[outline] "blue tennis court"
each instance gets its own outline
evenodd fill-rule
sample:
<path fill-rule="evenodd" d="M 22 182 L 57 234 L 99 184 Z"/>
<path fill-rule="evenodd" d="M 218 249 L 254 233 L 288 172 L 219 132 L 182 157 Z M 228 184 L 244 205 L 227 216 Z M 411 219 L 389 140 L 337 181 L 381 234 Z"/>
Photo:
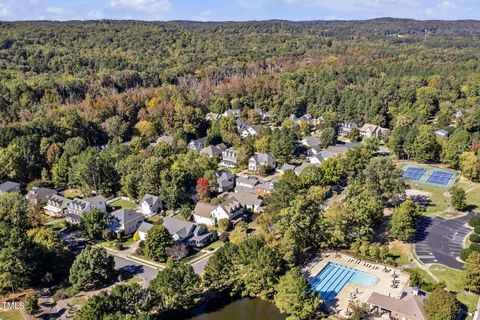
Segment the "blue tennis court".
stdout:
<path fill-rule="evenodd" d="M 428 169 L 422 168 L 409 167 L 404 171 L 403 178 L 415 180 L 419 180 L 427 170 Z"/>
<path fill-rule="evenodd" d="M 351 282 L 360 285 L 358 286 L 368 287 L 374 285 L 377 279 L 374 275 L 341 265 L 329 262 L 310 282 L 312 289 L 319 293 L 319 294 L 323 300 L 328 301 L 334 300 L 337 295 L 344 287 L 347 283 Z"/>
<path fill-rule="evenodd" d="M 435 184 L 443 185 L 447 185 L 452 177 L 453 175 L 452 173 L 444 171 L 433 171 L 433 172 L 427 180 L 427 182 Z"/>

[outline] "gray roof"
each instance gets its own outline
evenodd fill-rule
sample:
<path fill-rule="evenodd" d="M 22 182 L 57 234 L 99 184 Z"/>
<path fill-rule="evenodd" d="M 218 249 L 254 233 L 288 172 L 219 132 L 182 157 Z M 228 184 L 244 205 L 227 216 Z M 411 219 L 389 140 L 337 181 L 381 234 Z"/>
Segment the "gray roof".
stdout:
<path fill-rule="evenodd" d="M 72 200 L 69 199 L 64 197 L 57 194 L 53 194 L 49 196 L 48 195 L 47 203 L 50 203 L 56 207 L 61 208 L 65 208 Z"/>
<path fill-rule="evenodd" d="M 211 218 L 211 214 L 212 210 L 216 208 L 216 206 L 212 204 L 205 202 L 197 202 L 197 203 L 193 211 L 194 215 L 200 216 L 208 218 Z"/>
<path fill-rule="evenodd" d="M 308 163 L 305 162 L 303 163 L 299 166 L 295 167 L 295 169 L 294 170 L 297 175 L 300 175 L 303 170 L 308 167 L 313 166 L 319 166 L 319 164 L 316 164 Z"/>
<path fill-rule="evenodd" d="M 279 171 L 284 172 L 288 170 L 294 170 L 295 168 L 295 166 L 290 164 L 284 163 L 286 164 L 283 164 L 279 170 Z"/>
<path fill-rule="evenodd" d="M 53 189 L 42 187 L 33 187 L 30 191 L 30 193 L 39 196 L 46 196 L 50 195 L 58 193 L 57 192 L 57 191 Z"/>
<path fill-rule="evenodd" d="M 407 318 L 417 320 L 425 320 L 426 318 L 424 307 L 427 294 L 420 291 L 419 294 L 415 294 L 411 291 L 418 289 L 407 287 L 402 290 L 400 299 L 398 299 L 375 292 L 368 298 L 367 303 L 381 308 L 390 311 L 392 316 L 396 318 Z"/>
<path fill-rule="evenodd" d="M 439 129 L 441 130 L 437 130 L 436 129 L 435 134 L 439 134 L 444 136 L 448 136 L 449 134 L 449 132 L 443 129 Z"/>
<path fill-rule="evenodd" d="M 226 150 L 226 146 L 222 143 L 221 144 L 215 145 L 210 145 L 200 150 L 200 154 L 201 153 L 207 154 L 210 157 L 218 157 L 222 155 L 222 152 Z"/>
<path fill-rule="evenodd" d="M 149 230 L 154 227 L 154 224 L 149 223 L 145 221 L 143 221 L 139 227 L 138 230 L 139 232 L 148 233 Z"/>
<path fill-rule="evenodd" d="M 74 198 L 69 204 L 68 202 L 68 207 L 70 207 L 76 209 L 83 210 L 88 206 L 89 202 L 85 200 L 77 198 Z"/>
<path fill-rule="evenodd" d="M 142 202 L 146 202 L 148 204 L 150 208 L 154 206 L 159 200 L 159 197 L 157 196 L 152 195 L 148 194 L 145 194 L 141 201 Z"/>
<path fill-rule="evenodd" d="M 259 182 L 259 180 L 255 178 L 246 176 L 239 176 L 236 178 L 236 182 L 237 186 L 242 185 L 246 187 L 250 187 L 252 188 L 256 186 Z"/>
<path fill-rule="evenodd" d="M 182 238 L 193 232 L 196 226 L 195 224 L 187 221 L 183 221 L 178 219 L 167 216 L 163 218 L 163 224 L 168 231 L 172 235 L 176 234 L 181 238 Z"/>
<path fill-rule="evenodd" d="M 19 188 L 20 186 L 20 184 L 15 182 L 9 181 L 3 182 L 5 183 L 0 184 L 0 192 L 8 192 L 16 188 Z"/>
<path fill-rule="evenodd" d="M 275 160 L 274 159 L 272 155 L 268 153 L 257 153 L 248 160 L 251 161 L 255 161 L 255 163 L 260 164 L 273 164 Z"/>
<path fill-rule="evenodd" d="M 229 194 L 228 199 L 234 199 L 244 206 L 253 206 L 260 207 L 263 203 L 263 201 L 258 195 L 246 192 L 240 192 L 242 191 L 238 192 L 237 192 Z"/>
<path fill-rule="evenodd" d="M 308 136 L 310 137 L 306 137 L 303 139 L 301 141 L 302 144 L 308 147 L 312 147 L 317 146 L 320 144 L 320 139 L 318 137 L 312 136 Z"/>
<path fill-rule="evenodd" d="M 223 169 L 216 172 L 217 176 L 217 182 L 221 187 L 229 184 L 235 181 L 235 175 L 234 175 L 227 169 Z"/>
<path fill-rule="evenodd" d="M 110 215 L 111 217 L 116 219 L 119 223 L 124 225 L 129 223 L 130 222 L 139 218 L 143 218 L 143 215 L 135 211 L 130 210 L 122 208 L 111 213 Z"/>

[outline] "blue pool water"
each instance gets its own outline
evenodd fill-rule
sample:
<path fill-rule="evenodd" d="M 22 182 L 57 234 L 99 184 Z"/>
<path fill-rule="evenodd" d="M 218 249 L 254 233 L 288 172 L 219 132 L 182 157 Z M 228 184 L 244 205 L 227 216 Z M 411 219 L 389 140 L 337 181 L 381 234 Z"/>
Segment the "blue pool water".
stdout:
<path fill-rule="evenodd" d="M 328 301 L 333 300 L 348 282 L 364 287 L 369 287 L 375 284 L 377 279 L 374 275 L 341 265 L 329 262 L 317 275 L 310 280 L 310 282 L 312 289 L 319 293 L 322 299 Z"/>

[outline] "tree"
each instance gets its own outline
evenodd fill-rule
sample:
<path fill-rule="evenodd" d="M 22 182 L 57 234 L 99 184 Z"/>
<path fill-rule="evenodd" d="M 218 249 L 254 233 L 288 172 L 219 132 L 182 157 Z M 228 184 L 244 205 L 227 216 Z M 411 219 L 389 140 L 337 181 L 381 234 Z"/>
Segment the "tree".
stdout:
<path fill-rule="evenodd" d="M 101 239 L 103 231 L 106 229 L 108 221 L 107 215 L 97 208 L 94 208 L 89 211 L 83 214 L 81 217 L 79 228 L 83 236 L 84 236 L 90 239 Z"/>
<path fill-rule="evenodd" d="M 452 320 L 456 319 L 459 310 L 459 306 L 457 301 L 454 295 L 447 291 L 442 288 L 437 288 L 427 296 L 425 303 L 425 312 L 428 320 Z"/>
<path fill-rule="evenodd" d="M 167 250 L 175 244 L 172 237 L 168 231 L 163 225 L 159 224 L 150 229 L 145 240 L 143 250 L 146 256 L 151 259 L 155 261 L 160 262 L 166 261 L 167 257 L 168 257 Z"/>
<path fill-rule="evenodd" d="M 439 150 L 439 146 L 434 133 L 433 129 L 428 125 L 421 125 L 419 131 L 419 133 L 414 142 L 412 149 L 413 152 L 412 157 L 416 160 L 421 162 L 434 161 L 438 159 Z"/>
<path fill-rule="evenodd" d="M 453 207 L 457 210 L 463 211 L 467 207 L 466 200 L 466 193 L 464 189 L 458 186 L 453 186 L 451 192 L 452 196 L 451 197 L 451 202 Z"/>
<path fill-rule="evenodd" d="M 191 265 L 179 262 L 177 263 L 169 260 L 165 268 L 159 272 L 155 279 L 153 279 L 148 288 L 148 299 L 150 307 L 157 311 L 180 310 L 185 310 L 193 307 L 198 300 L 199 294 L 200 293 L 199 288 L 200 278 L 194 271 Z"/>
<path fill-rule="evenodd" d="M 412 239 L 414 234 L 416 230 L 416 224 L 417 220 L 420 215 L 418 206 L 414 202 L 410 201 L 406 201 L 399 206 L 400 207 L 395 208 L 390 220 L 389 233 L 393 238 L 404 241 L 408 241 Z"/>
<path fill-rule="evenodd" d="M 473 251 L 468 257 L 465 262 L 464 269 L 465 270 L 464 277 L 464 283 L 466 289 L 472 292 L 479 293 L 480 291 L 480 252 Z"/>
<path fill-rule="evenodd" d="M 334 128 L 329 127 L 324 129 L 320 132 L 319 140 L 320 138 L 320 146 L 324 148 L 335 144 L 337 138 L 337 134 Z"/>
<path fill-rule="evenodd" d="M 348 319 L 351 320 L 361 320 L 366 319 L 369 313 L 368 305 L 357 300 L 351 300 L 348 305 L 349 310 L 350 309 L 351 313 Z"/>
<path fill-rule="evenodd" d="M 447 142 L 443 145 L 441 157 L 442 162 L 450 165 L 454 168 L 458 168 L 460 160 L 460 155 L 464 152 L 468 145 L 470 141 L 470 135 L 466 130 L 457 129 L 449 138 Z"/>
<path fill-rule="evenodd" d="M 295 133 L 292 129 L 286 128 L 282 128 L 280 129 L 276 129 L 272 131 L 270 142 L 270 149 L 274 157 L 281 162 L 285 163 L 292 159 L 296 152 L 297 137 Z"/>
<path fill-rule="evenodd" d="M 225 291 L 233 290 L 234 284 L 239 280 L 239 275 L 236 269 L 238 265 L 234 264 L 234 259 L 238 254 L 238 246 L 231 243 L 226 243 L 226 244 L 213 253 L 210 259 L 208 260 L 203 278 L 205 285 L 212 290 Z"/>
<path fill-rule="evenodd" d="M 196 184 L 197 199 L 200 201 L 204 201 L 208 199 L 210 194 L 209 185 L 208 180 L 205 178 L 198 178 Z"/>
<path fill-rule="evenodd" d="M 229 235 L 230 242 L 235 243 L 233 244 L 238 244 L 244 239 L 247 237 L 247 225 L 246 223 L 242 221 L 237 224 L 236 225 L 233 230 L 233 231 L 230 232 L 230 237 Z"/>
<path fill-rule="evenodd" d="M 40 309 L 39 305 L 38 304 L 38 300 L 34 294 L 32 293 L 28 294 L 27 294 L 24 300 L 24 309 L 27 314 L 31 316 L 32 316 L 37 313 Z"/>
<path fill-rule="evenodd" d="M 69 281 L 76 290 L 91 288 L 96 288 L 105 284 L 112 279 L 115 273 L 113 257 L 108 255 L 105 249 L 96 247 L 86 247 L 76 258 L 70 270 Z"/>
<path fill-rule="evenodd" d="M 371 195 L 375 196 L 378 200 L 385 204 L 389 201 L 395 201 L 400 199 L 404 192 L 406 186 L 404 181 L 402 178 L 402 171 L 398 169 L 391 159 L 380 157 L 382 158 L 372 158 L 364 170 L 365 182 L 365 187 Z"/>
<path fill-rule="evenodd" d="M 478 156 L 473 152 L 465 152 L 460 155 L 460 167 L 462 171 L 463 174 L 469 179 L 476 182 L 480 181 L 480 160 Z"/>
<path fill-rule="evenodd" d="M 303 276 L 298 268 L 294 267 L 281 276 L 278 283 L 275 288 L 276 292 L 274 299 L 275 305 L 279 308 L 282 313 L 286 313 L 290 315 L 288 319 L 292 320 L 311 319 L 318 316 L 320 303 L 320 299 L 318 295 L 310 289 L 309 283 Z"/>

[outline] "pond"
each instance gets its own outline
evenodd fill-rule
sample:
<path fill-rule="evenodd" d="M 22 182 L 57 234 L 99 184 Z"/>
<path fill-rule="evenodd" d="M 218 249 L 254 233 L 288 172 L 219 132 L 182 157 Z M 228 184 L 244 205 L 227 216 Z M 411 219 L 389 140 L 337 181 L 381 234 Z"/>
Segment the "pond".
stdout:
<path fill-rule="evenodd" d="M 224 319 L 233 320 L 284 320 L 286 317 L 282 315 L 276 306 L 269 302 L 259 299 L 242 298 L 244 299 L 237 300 L 229 304 L 218 310 L 211 312 L 201 314 L 190 319 L 191 320 L 226 320 Z"/>

